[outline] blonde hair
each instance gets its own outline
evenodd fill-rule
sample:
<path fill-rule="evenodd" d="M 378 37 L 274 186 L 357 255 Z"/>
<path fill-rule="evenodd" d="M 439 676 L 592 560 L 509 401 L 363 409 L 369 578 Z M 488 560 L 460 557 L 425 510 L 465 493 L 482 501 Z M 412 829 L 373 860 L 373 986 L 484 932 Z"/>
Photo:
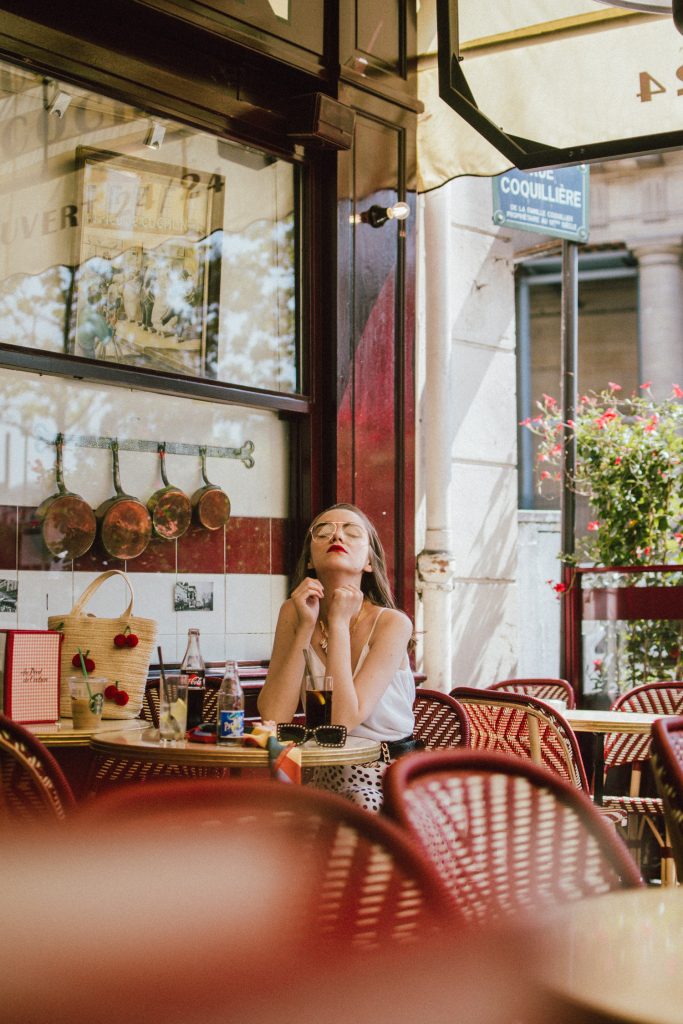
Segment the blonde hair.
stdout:
<path fill-rule="evenodd" d="M 337 503 L 322 511 L 312 520 L 311 527 L 326 513 L 337 510 L 350 511 L 359 517 L 368 532 L 369 542 L 369 561 L 372 568 L 362 574 L 361 589 L 366 597 L 374 604 L 389 608 L 396 608 L 387 573 L 385 555 L 378 533 L 370 520 L 357 506 L 347 503 Z M 308 528 L 302 550 L 293 574 L 291 590 L 295 589 L 311 571 L 309 566 L 311 555 L 311 532 Z"/>

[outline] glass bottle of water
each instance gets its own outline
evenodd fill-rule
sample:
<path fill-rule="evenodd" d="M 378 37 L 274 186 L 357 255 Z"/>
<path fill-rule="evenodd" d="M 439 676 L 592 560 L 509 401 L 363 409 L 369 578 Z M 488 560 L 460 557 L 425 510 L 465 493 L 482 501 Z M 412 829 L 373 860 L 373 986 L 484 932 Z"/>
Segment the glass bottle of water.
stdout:
<path fill-rule="evenodd" d="M 188 641 L 187 648 L 180 667 L 181 680 L 187 688 L 187 729 L 189 730 L 201 724 L 203 720 L 203 710 L 205 691 L 205 665 L 199 646 L 200 629 L 192 628 L 188 630 Z"/>
<path fill-rule="evenodd" d="M 237 663 L 233 661 L 226 661 L 225 670 L 217 698 L 217 743 L 222 744 L 240 744 L 244 732 L 244 696 L 239 677 Z"/>

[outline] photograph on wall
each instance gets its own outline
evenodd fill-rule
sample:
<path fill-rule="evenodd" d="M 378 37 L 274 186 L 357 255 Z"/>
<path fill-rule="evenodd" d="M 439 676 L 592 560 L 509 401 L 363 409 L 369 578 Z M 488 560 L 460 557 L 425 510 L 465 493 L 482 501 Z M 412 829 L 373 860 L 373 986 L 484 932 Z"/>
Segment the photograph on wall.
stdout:
<path fill-rule="evenodd" d="M 199 582 L 177 581 L 174 588 L 174 611 L 213 611 L 214 601 L 213 582 Z"/>
<path fill-rule="evenodd" d="M 77 150 L 81 230 L 75 262 L 74 307 L 66 351 L 70 354 L 202 378 L 215 361 L 220 275 L 224 180 L 221 176 L 82 147 Z"/>
<path fill-rule="evenodd" d="M 17 609 L 18 587 L 18 583 L 16 580 L 0 579 L 0 613 L 16 613 Z"/>

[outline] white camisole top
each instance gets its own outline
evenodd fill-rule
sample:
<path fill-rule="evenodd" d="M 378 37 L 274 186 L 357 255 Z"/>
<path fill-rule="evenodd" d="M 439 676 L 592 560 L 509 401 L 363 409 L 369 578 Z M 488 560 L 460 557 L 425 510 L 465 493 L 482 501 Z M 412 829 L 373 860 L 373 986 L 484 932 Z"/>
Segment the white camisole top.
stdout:
<path fill-rule="evenodd" d="M 413 704 L 415 697 L 415 682 L 406 654 L 403 664 L 396 672 L 366 720 L 353 729 L 350 734 L 379 742 L 384 741 L 395 741 L 412 735 L 414 726 Z M 355 678 L 368 654 L 373 633 L 381 615 L 385 609 L 383 607 L 377 617 L 365 645 L 361 651 L 353 673 Z M 315 650 L 311 648 L 311 652 L 321 667 L 321 675 L 325 670 L 325 665 Z"/>

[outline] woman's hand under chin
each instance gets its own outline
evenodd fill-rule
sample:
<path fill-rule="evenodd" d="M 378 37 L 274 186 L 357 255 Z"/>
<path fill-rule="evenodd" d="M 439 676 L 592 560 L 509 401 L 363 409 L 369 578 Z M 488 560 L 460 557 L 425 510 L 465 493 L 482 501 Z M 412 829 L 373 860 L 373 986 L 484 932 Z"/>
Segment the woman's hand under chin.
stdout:
<path fill-rule="evenodd" d="M 359 614 L 363 604 L 364 596 L 361 589 L 350 584 L 346 584 L 333 590 L 328 612 L 328 623 L 337 622 L 349 625 L 354 617 Z"/>
<path fill-rule="evenodd" d="M 322 585 L 318 579 L 306 577 L 291 594 L 291 599 L 294 605 L 300 624 L 313 630 L 318 618 L 320 602 L 325 594 Z"/>

